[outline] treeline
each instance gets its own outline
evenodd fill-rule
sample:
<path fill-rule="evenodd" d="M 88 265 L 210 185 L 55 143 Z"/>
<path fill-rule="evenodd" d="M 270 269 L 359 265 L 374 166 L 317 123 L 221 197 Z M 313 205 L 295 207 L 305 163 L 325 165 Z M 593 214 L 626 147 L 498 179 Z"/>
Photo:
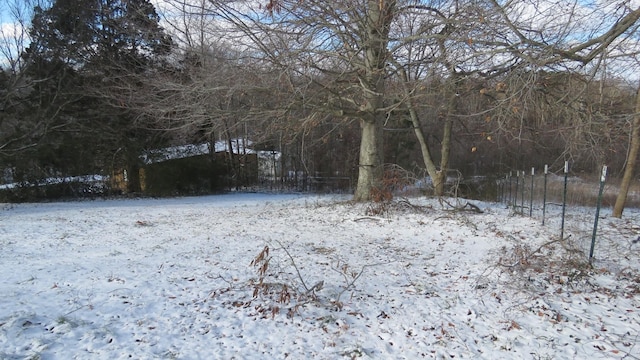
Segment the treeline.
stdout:
<path fill-rule="evenodd" d="M 254 2 L 170 0 L 157 10 L 149 0 L 37 0 L 7 4 L 19 27 L 11 34 L 3 33 L 5 58 L 0 76 L 0 165 L 4 183 L 34 184 L 43 179 L 98 174 L 110 179 L 126 169 L 128 192 L 141 192 L 140 169 L 145 166 L 142 155 L 157 149 L 188 144 L 207 144 L 228 143 L 224 186 L 242 186 L 239 175 L 248 149 L 279 154 L 270 179 L 282 185 L 301 177 L 354 187 L 357 200 L 366 200 L 388 187 L 429 178 L 437 195 L 445 191 L 447 175 L 486 176 L 548 164 L 555 170 L 570 160 L 573 170 L 595 175 L 603 163 L 620 176 L 625 167 L 636 111 L 636 79 L 627 78 L 634 67 L 638 11 L 613 1 L 604 5 L 584 5 L 546 10 L 541 0 L 537 6 L 489 1 L 258 1 Z M 247 146 L 241 149 L 230 144 L 240 138 Z M 605 13 L 612 20 L 589 23 Z"/>

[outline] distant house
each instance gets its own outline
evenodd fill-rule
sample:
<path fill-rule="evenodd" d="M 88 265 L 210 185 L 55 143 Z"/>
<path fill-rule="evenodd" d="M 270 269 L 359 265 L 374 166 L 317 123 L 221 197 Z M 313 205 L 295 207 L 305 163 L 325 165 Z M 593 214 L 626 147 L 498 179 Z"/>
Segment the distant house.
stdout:
<path fill-rule="evenodd" d="M 0 202 L 7 202 L 66 197 L 98 196 L 102 195 L 134 193 L 140 191 L 144 194 L 155 196 L 190 195 L 211 193 L 233 188 L 243 188 L 257 186 L 264 186 L 266 182 L 281 181 L 281 156 L 279 152 L 254 150 L 250 141 L 238 139 L 230 141 L 220 141 L 213 143 L 191 144 L 151 150 L 141 155 L 139 164 L 127 170 L 123 168 L 114 168 L 109 174 L 51 177 L 35 181 L 15 181 L 12 168 L 4 168 L 0 174 Z"/>
<path fill-rule="evenodd" d="M 190 144 L 151 150 L 140 156 L 142 164 L 138 176 L 140 180 L 140 187 L 143 193 L 155 196 L 200 194 L 214 192 L 233 187 L 246 187 L 256 185 L 260 179 L 275 177 L 278 172 L 280 158 L 279 153 L 271 151 L 256 151 L 251 148 L 251 142 L 247 140 L 234 139 L 230 141 L 218 141 L 214 143 Z M 111 187 L 125 193 L 130 176 L 124 170 L 120 170 L 111 175 Z"/>

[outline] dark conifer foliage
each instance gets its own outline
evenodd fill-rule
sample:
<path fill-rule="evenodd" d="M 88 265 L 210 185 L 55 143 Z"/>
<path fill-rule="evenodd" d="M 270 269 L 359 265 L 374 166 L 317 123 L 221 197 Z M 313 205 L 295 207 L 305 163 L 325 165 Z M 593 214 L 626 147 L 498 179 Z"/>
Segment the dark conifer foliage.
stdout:
<path fill-rule="evenodd" d="M 35 8 L 30 35 L 33 40 L 22 56 L 27 64 L 25 73 L 30 83 L 29 91 L 24 95 L 27 103 L 20 120 L 31 123 L 33 147 L 28 151 L 17 154 L 12 164 L 19 178 L 41 178 L 45 176 L 63 176 L 93 173 L 108 173 L 119 167 L 130 168 L 132 174 L 137 173 L 139 152 L 156 140 L 152 133 L 138 126 L 138 114 L 127 106 L 127 99 L 119 97 L 120 89 L 140 87 L 138 76 L 162 65 L 162 59 L 172 50 L 172 42 L 159 25 L 159 17 L 149 0 L 57 0 L 48 8 Z"/>

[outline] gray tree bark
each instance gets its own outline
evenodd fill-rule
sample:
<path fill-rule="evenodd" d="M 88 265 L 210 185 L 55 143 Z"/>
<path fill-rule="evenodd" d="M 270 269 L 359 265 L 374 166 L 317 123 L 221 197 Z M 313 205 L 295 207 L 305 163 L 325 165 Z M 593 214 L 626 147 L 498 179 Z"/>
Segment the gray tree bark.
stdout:
<path fill-rule="evenodd" d="M 361 118 L 361 138 L 358 180 L 353 200 L 360 201 L 370 201 L 375 190 L 382 190 L 382 182 L 384 174 L 384 162 L 383 153 L 384 143 L 383 130 L 385 115 L 382 111 L 383 105 L 383 96 L 385 88 L 385 70 L 388 59 L 387 47 L 389 40 L 389 27 L 394 15 L 396 0 L 367 0 L 366 19 L 362 35 L 366 37 L 364 44 L 364 76 L 360 79 L 365 102 L 361 107 L 363 114 Z"/>
<path fill-rule="evenodd" d="M 632 124 L 632 128 L 631 139 L 627 159 L 625 164 L 625 168 L 620 188 L 613 210 L 612 216 L 619 218 L 621 218 L 625 205 L 630 185 L 633 179 L 639 151 L 640 151 L 640 89 L 636 96 L 636 105 L 635 112 Z"/>

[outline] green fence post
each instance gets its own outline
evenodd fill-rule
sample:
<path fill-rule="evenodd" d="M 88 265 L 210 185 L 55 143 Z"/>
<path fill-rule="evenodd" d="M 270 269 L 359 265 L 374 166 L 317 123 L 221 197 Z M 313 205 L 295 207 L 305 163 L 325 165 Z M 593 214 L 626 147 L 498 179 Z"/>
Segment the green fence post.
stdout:
<path fill-rule="evenodd" d="M 518 198 L 519 182 L 519 169 L 518 171 L 517 169 L 515 178 L 516 178 L 515 188 L 513 200 L 513 207 L 514 213 L 517 213 L 517 202 Z"/>
<path fill-rule="evenodd" d="M 503 203 L 507 203 L 508 199 L 507 201 L 506 194 L 507 194 L 506 190 L 507 184 L 509 180 L 508 174 L 505 174 L 505 178 L 503 182 L 502 183 L 502 199 L 501 199 Z"/>
<path fill-rule="evenodd" d="M 529 216 L 532 217 L 533 199 L 534 181 L 535 169 L 533 166 L 531 169 L 531 177 L 530 196 L 530 200 L 529 207 L 530 211 L 529 212 Z"/>
<path fill-rule="evenodd" d="M 564 172 L 564 181 L 563 200 L 562 211 L 561 224 L 561 228 L 560 239 L 563 240 L 564 238 L 564 232 L 565 216 L 566 212 L 567 192 L 567 188 L 568 176 L 569 168 L 568 161 L 565 161 Z"/>
<path fill-rule="evenodd" d="M 546 208 L 547 186 L 548 166 L 548 165 L 545 164 L 544 169 L 544 176 L 543 195 L 543 211 L 542 224 L 544 227 L 545 222 Z"/>
<path fill-rule="evenodd" d="M 593 258 L 597 229 L 599 217 L 600 208 L 601 208 L 603 194 L 606 177 L 607 171 L 607 167 L 605 164 L 602 169 L 602 173 L 601 175 L 599 192 L 598 196 L 597 203 L 595 218 L 591 244 L 589 256 L 589 262 L 591 263 Z"/>
<path fill-rule="evenodd" d="M 524 194 L 526 178 L 526 173 L 523 169 L 522 174 L 522 179 L 521 198 L 521 204 L 520 208 L 521 210 L 520 212 L 523 216 L 524 214 Z"/>
<path fill-rule="evenodd" d="M 512 172 L 510 171 L 508 176 L 509 182 L 509 194 L 507 202 L 507 206 L 508 208 L 511 204 L 510 203 L 512 199 Z"/>

